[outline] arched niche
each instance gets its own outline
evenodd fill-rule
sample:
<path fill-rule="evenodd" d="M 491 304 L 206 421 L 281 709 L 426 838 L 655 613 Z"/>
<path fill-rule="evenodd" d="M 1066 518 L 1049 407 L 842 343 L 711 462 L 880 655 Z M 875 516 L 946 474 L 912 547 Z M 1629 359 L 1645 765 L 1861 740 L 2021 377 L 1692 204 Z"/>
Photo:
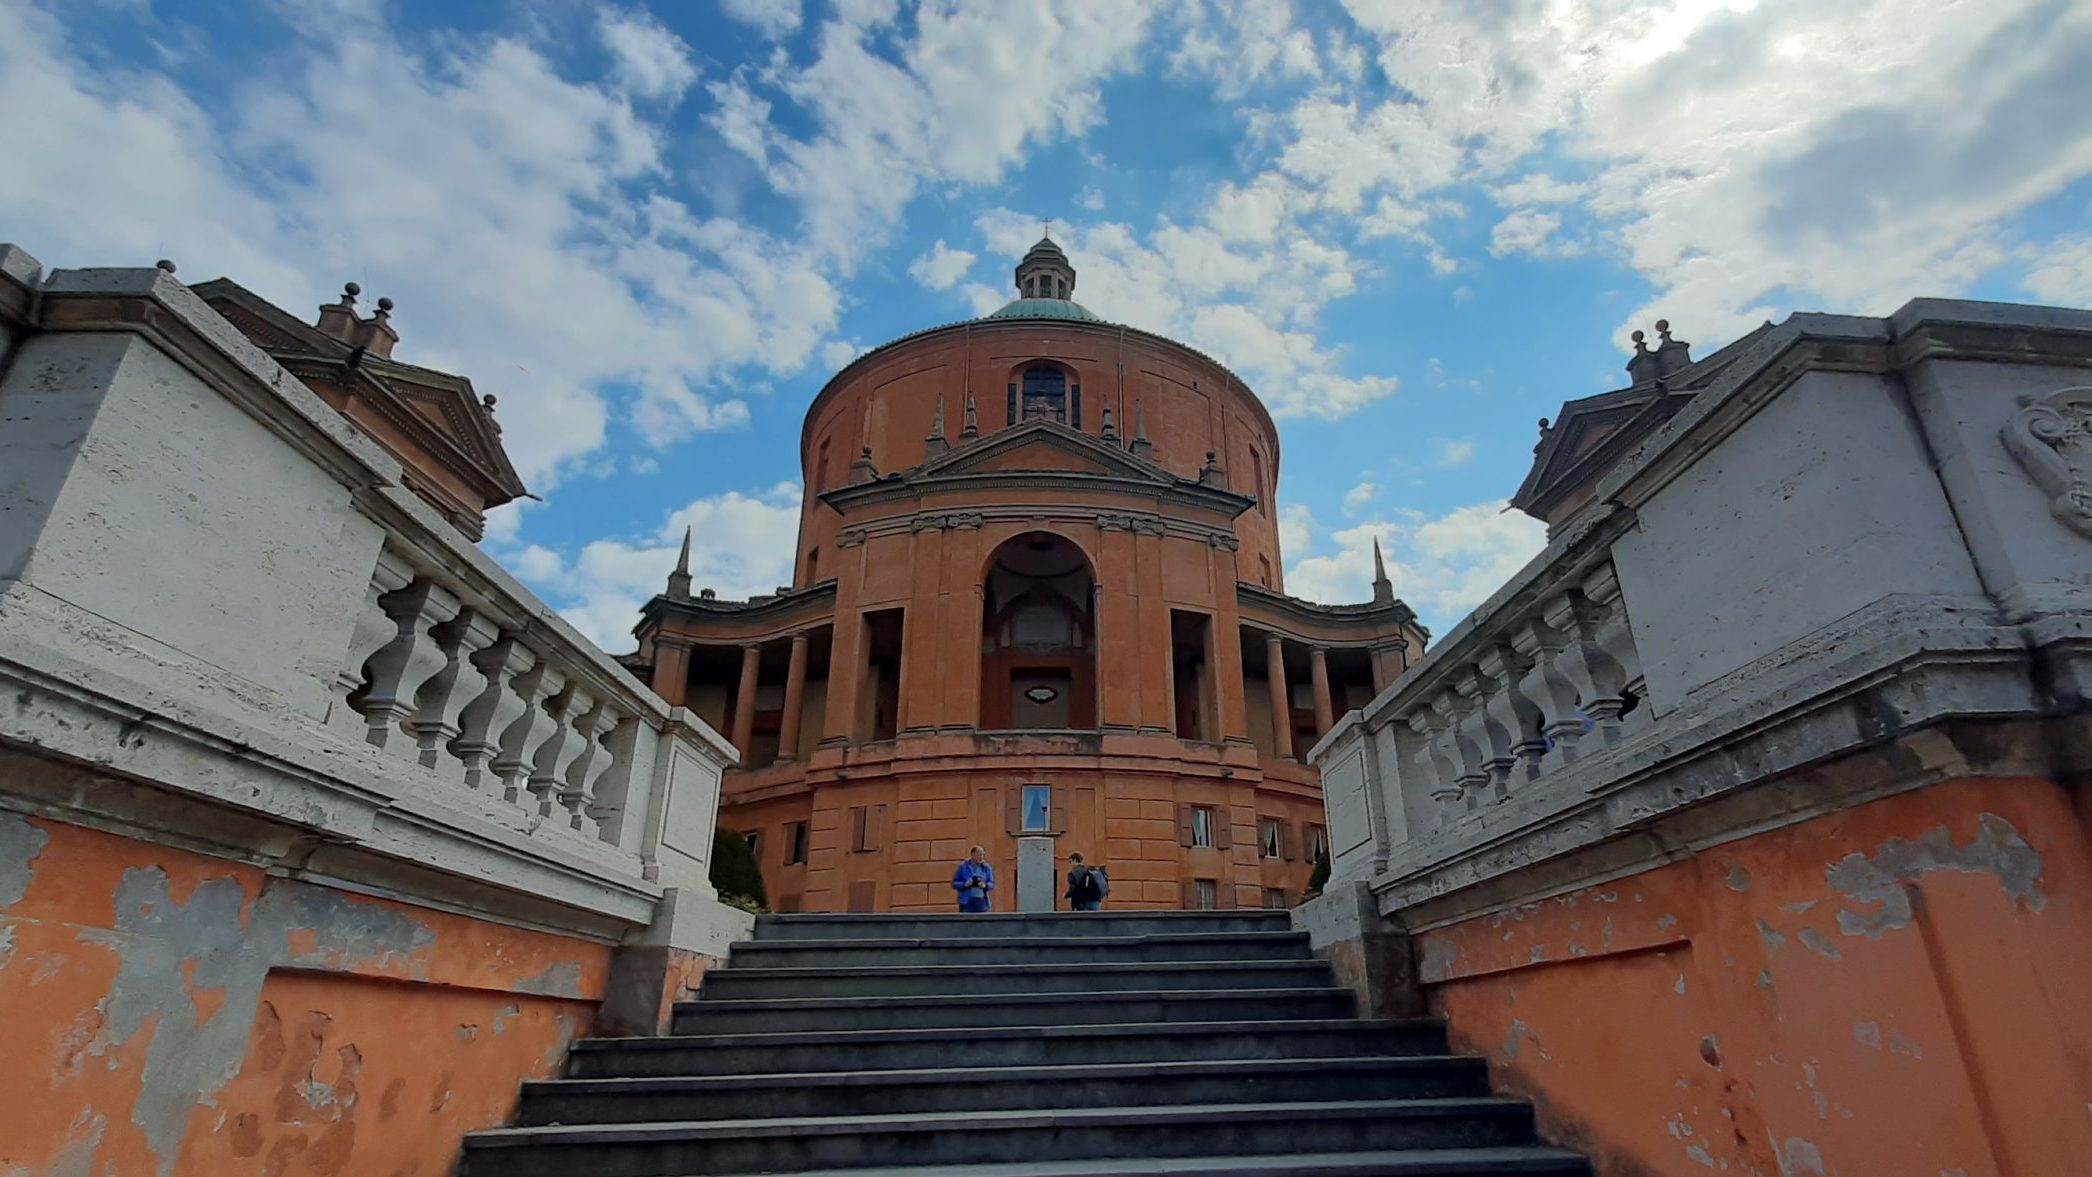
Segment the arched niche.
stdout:
<path fill-rule="evenodd" d="M 1027 532 L 1003 542 L 989 558 L 983 581 L 981 728 L 988 729 L 1094 730 L 1097 725 L 1094 569 L 1084 552 L 1068 538 L 1045 532 Z"/>

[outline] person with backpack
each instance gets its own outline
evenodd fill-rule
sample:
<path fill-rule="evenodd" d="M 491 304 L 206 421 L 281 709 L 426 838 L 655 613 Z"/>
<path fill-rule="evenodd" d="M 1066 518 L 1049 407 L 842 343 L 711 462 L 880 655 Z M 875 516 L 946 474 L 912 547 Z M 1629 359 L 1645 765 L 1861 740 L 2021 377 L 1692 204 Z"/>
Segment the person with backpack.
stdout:
<path fill-rule="evenodd" d="M 1108 896 L 1108 876 L 1103 866 L 1086 866 L 1081 853 L 1071 853 L 1065 896 L 1069 901 L 1072 911 L 1095 911 L 1100 909 L 1102 901 Z"/>

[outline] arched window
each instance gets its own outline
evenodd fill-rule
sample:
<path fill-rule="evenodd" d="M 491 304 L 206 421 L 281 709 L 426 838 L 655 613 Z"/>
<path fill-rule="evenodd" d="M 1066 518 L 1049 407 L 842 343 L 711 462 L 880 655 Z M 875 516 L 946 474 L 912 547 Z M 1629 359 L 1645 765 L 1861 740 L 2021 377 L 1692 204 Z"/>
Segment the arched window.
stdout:
<path fill-rule="evenodd" d="M 1029 420 L 1041 417 L 1065 423 L 1067 419 L 1067 382 L 1065 374 L 1056 366 L 1037 364 L 1026 369 L 1021 380 L 1019 404 L 1021 420 Z"/>

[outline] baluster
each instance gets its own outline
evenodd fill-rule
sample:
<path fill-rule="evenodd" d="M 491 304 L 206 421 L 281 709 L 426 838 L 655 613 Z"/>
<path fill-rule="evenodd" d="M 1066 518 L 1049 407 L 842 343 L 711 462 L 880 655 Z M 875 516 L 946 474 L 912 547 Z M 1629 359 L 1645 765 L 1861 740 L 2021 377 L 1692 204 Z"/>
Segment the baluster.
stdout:
<path fill-rule="evenodd" d="M 1621 717 L 1622 731 L 1628 733 L 1637 732 L 1651 725 L 1655 716 L 1614 566 L 1609 563 L 1585 579 L 1582 592 L 1597 612 L 1594 638 L 1605 654 L 1619 669 L 1623 678 L 1622 694 L 1635 700 L 1634 708 Z"/>
<path fill-rule="evenodd" d="M 1620 716 L 1627 702 L 1622 693 L 1626 677 L 1596 640 L 1597 610 L 1578 593 L 1573 591 L 1550 603 L 1545 612 L 1545 620 L 1565 637 L 1559 664 L 1579 692 L 1579 707 L 1592 721 L 1602 744 L 1609 745 L 1617 742 L 1621 735 Z"/>
<path fill-rule="evenodd" d="M 541 818 L 552 818 L 560 803 L 559 796 L 565 782 L 566 771 L 583 750 L 574 722 L 590 710 L 594 700 L 577 685 L 570 683 L 565 691 L 546 704 L 545 710 L 556 726 L 537 750 L 527 786 L 534 799 L 534 810 Z"/>
<path fill-rule="evenodd" d="M 362 735 L 366 730 L 366 720 L 349 702 L 368 680 L 365 671 L 368 660 L 397 636 L 398 626 L 380 603 L 381 598 L 412 583 L 412 569 L 390 553 L 381 551 L 336 678 L 334 697 L 330 701 L 328 724 L 344 731 Z"/>
<path fill-rule="evenodd" d="M 608 699 L 599 702 L 575 723 L 575 729 L 582 742 L 579 754 L 567 770 L 559 797 L 569 816 L 568 827 L 591 837 L 598 836 L 598 816 L 595 812 L 595 783 L 612 761 L 611 753 L 601 741 L 625 716 Z"/>
<path fill-rule="evenodd" d="M 1455 780 L 1461 789 L 1465 807 L 1469 810 L 1479 809 L 1488 780 L 1488 774 L 1479 751 L 1463 731 L 1471 703 L 1453 690 L 1444 690 L 1431 700 L 1430 706 L 1442 721 L 1437 742 L 1446 759 L 1456 767 Z"/>
<path fill-rule="evenodd" d="M 524 708 L 501 734 L 499 751 L 490 767 L 502 784 L 504 799 L 512 804 L 526 807 L 529 803 L 529 780 L 539 748 L 561 725 L 545 708 L 545 701 L 565 687 L 565 676 L 548 664 L 540 663 L 524 671 L 514 679 L 514 689 L 524 702 Z"/>
<path fill-rule="evenodd" d="M 359 706 L 366 722 L 366 739 L 370 744 L 408 758 L 416 758 L 419 752 L 405 734 L 402 723 L 416 711 L 417 694 L 423 684 L 444 667 L 449 659 L 430 631 L 456 616 L 461 605 L 457 597 L 433 582 L 423 580 L 381 597 L 380 604 L 396 626 L 396 634 L 369 662 L 370 682 Z"/>
<path fill-rule="evenodd" d="M 1462 733 L 1477 750 L 1479 766 L 1485 779 L 1481 789 L 1482 796 L 1493 804 L 1507 798 L 1511 770 L 1515 763 L 1510 732 L 1490 714 L 1490 701 L 1502 691 L 1500 682 L 1482 672 L 1478 665 L 1470 665 L 1458 673 L 1453 685 L 1463 713 Z"/>
<path fill-rule="evenodd" d="M 447 745 L 462 732 L 461 716 L 465 708 L 483 693 L 487 679 L 472 660 L 498 637 L 498 627 L 473 610 L 467 610 L 432 631 L 434 641 L 448 661 L 420 690 L 420 706 L 406 726 L 417 741 L 419 763 L 455 782 L 463 783 L 465 767 L 458 759 L 443 756 Z"/>
<path fill-rule="evenodd" d="M 1438 735 L 1444 723 L 1430 706 L 1419 706 L 1407 716 L 1407 724 L 1417 737 L 1415 762 L 1421 775 L 1428 784 L 1428 794 L 1438 807 L 1438 827 L 1448 824 L 1460 811 L 1461 788 L 1457 781 L 1458 773 L 1449 760 L 1439 752 Z"/>
<path fill-rule="evenodd" d="M 488 787 L 495 778 L 489 767 L 489 761 L 501 748 L 501 738 L 508 727 L 530 705 L 517 693 L 513 679 L 536 664 L 535 655 L 515 637 L 507 637 L 493 643 L 472 658 L 485 684 L 479 695 L 468 704 L 459 719 L 459 734 L 448 747 L 459 763 L 459 778 L 466 787 L 477 790 Z"/>
<path fill-rule="evenodd" d="M 1520 695 L 1536 704 L 1541 714 L 1541 732 L 1546 748 L 1538 767 L 1542 774 L 1555 771 L 1577 760 L 1585 720 L 1577 706 L 1577 687 L 1562 670 L 1561 657 L 1566 638 L 1557 630 L 1535 617 L 1516 630 L 1512 636 L 1514 649 L 1533 663 L 1520 684 Z"/>
<path fill-rule="evenodd" d="M 1537 779 L 1547 746 L 1540 708 L 1522 692 L 1521 684 L 1532 667 L 1532 660 L 1519 652 L 1509 642 L 1500 642 L 1483 650 L 1478 660 L 1482 673 L 1497 683 L 1499 688 L 1488 698 L 1487 707 L 1499 726 L 1509 735 L 1513 764 L 1508 775 L 1512 787 Z"/>

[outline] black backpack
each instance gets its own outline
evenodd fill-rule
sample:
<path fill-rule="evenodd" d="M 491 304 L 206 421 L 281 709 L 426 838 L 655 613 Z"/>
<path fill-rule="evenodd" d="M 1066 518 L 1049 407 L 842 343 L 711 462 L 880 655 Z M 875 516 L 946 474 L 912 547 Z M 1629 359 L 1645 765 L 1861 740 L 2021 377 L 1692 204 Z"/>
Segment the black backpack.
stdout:
<path fill-rule="evenodd" d="M 1101 901 L 1108 896 L 1108 878 L 1103 867 L 1086 865 L 1081 867 L 1075 883 L 1075 900 L 1080 902 Z"/>

